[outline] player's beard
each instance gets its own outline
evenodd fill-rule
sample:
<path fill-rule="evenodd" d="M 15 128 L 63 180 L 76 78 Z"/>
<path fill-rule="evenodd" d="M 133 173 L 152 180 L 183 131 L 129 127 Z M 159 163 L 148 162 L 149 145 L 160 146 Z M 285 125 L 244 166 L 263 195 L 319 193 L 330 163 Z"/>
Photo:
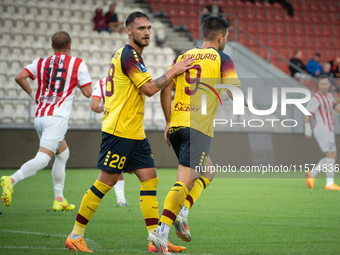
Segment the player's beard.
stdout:
<path fill-rule="evenodd" d="M 132 38 L 134 43 L 141 48 L 147 47 L 149 45 L 149 41 L 148 43 L 143 43 L 142 40 L 144 39 L 139 40 L 133 35 L 135 34 L 132 34 Z"/>

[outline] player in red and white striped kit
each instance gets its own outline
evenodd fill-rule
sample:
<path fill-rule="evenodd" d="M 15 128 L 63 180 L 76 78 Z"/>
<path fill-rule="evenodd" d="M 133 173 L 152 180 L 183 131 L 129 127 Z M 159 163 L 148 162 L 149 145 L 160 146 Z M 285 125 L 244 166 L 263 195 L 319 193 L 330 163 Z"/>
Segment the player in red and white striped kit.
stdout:
<path fill-rule="evenodd" d="M 93 90 L 91 108 L 94 112 L 101 113 L 103 112 L 103 107 L 105 103 L 105 99 L 106 87 L 107 77 L 104 77 L 96 83 Z M 117 198 L 117 202 L 118 206 L 122 206 L 123 207 L 128 206 L 125 196 L 124 188 L 125 184 L 123 173 L 122 172 L 119 176 L 117 183 L 114 185 L 115 193 Z"/>
<path fill-rule="evenodd" d="M 69 150 L 66 142 L 64 138 L 68 128 L 68 121 L 71 113 L 73 100 L 76 92 L 76 88 L 79 87 L 85 97 L 90 98 L 92 93 L 92 81 L 88 72 L 87 67 L 83 60 L 79 58 L 69 56 L 71 45 L 71 37 L 67 32 L 59 31 L 52 36 L 52 47 L 54 50 L 54 55 L 46 58 L 40 58 L 35 60 L 18 74 L 15 79 L 18 84 L 26 91 L 35 102 L 35 115 L 34 124 L 40 140 L 40 147 L 35 157 L 21 166 L 13 175 L 1 177 L 1 184 L 3 188 L 2 200 L 7 207 L 11 204 L 13 190 L 13 186 L 19 182 L 36 174 L 36 172 L 46 167 L 53 156 L 55 155 L 55 159 L 52 170 L 52 176 L 55 196 L 53 207 L 54 211 L 68 211 L 72 210 L 76 207 L 69 203 L 63 196 L 66 163 L 69 157 Z M 34 93 L 26 78 L 37 79 L 38 83 L 37 93 Z"/>
<path fill-rule="evenodd" d="M 326 76 L 321 75 L 319 78 L 319 91 L 314 94 L 307 105 L 307 109 L 313 116 L 314 120 L 313 133 L 322 151 L 325 153 L 326 157 L 320 160 L 317 165 L 313 168 L 311 172 L 307 172 L 306 175 L 307 184 L 310 189 L 314 187 L 315 176 L 321 171 L 326 173 L 326 183 L 325 190 L 340 190 L 340 187 L 336 184 L 334 182 L 335 162 L 337 157 L 335 140 L 334 127 L 333 109 L 340 113 L 340 106 L 336 103 L 332 94 L 328 92 L 331 85 L 329 78 Z M 312 131 L 310 123 L 310 116 L 305 115 L 305 135 L 308 139 L 312 137 Z"/>

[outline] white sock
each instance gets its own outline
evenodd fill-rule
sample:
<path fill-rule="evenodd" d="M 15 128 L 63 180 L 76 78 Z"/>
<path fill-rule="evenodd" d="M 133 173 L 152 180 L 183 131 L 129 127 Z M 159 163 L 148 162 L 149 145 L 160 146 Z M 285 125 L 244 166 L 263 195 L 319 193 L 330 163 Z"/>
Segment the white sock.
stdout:
<path fill-rule="evenodd" d="M 54 193 L 55 197 L 62 197 L 64 200 L 63 193 L 65 177 L 65 173 L 66 163 L 69 157 L 69 149 L 67 148 L 66 150 L 59 154 L 55 154 L 55 159 L 52 170 L 52 177 L 54 188 Z"/>
<path fill-rule="evenodd" d="M 180 212 L 183 217 L 186 218 L 188 217 L 188 212 L 189 212 L 188 208 L 184 205 L 181 210 Z"/>
<path fill-rule="evenodd" d="M 311 174 L 313 177 L 317 177 L 316 176 L 320 171 L 320 169 L 322 169 L 324 163 L 325 165 L 325 162 L 327 158 L 326 157 L 322 159 L 321 159 L 316 166 L 312 169 Z M 317 169 L 319 170 L 316 170 Z"/>
<path fill-rule="evenodd" d="M 115 192 L 117 199 L 117 203 L 122 202 L 122 203 L 126 203 L 125 195 L 124 192 L 125 180 L 118 180 L 116 184 L 114 186 Z"/>
<path fill-rule="evenodd" d="M 74 232 L 71 232 L 70 237 L 71 239 L 75 240 L 79 238 L 85 236 L 83 235 L 76 235 L 72 233 Z"/>
<path fill-rule="evenodd" d="M 17 184 L 19 182 L 34 175 L 40 170 L 46 167 L 48 164 L 51 158 L 48 154 L 42 152 L 38 152 L 34 158 L 28 161 L 24 164 L 22 165 L 20 169 L 15 172 L 11 177 L 14 181 L 13 186 Z"/>
<path fill-rule="evenodd" d="M 163 238 L 168 239 L 168 235 L 170 230 L 170 226 L 162 222 L 161 222 L 159 226 L 157 228 L 158 230 L 158 234 Z"/>
<path fill-rule="evenodd" d="M 334 184 L 334 174 L 335 170 L 334 169 L 335 159 L 330 158 L 326 158 L 325 163 L 327 165 L 326 180 L 326 185 L 330 185 Z"/>

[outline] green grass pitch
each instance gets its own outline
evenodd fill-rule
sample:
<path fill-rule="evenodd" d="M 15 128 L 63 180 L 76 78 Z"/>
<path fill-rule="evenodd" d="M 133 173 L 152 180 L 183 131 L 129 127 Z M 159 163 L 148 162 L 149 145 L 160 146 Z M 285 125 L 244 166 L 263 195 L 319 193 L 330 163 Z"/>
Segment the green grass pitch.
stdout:
<path fill-rule="evenodd" d="M 192 237 L 191 243 L 186 243 L 177 238 L 172 226 L 169 238 L 173 243 L 186 246 L 185 254 L 324 254 L 340 254 L 339 231 L 340 227 L 339 214 L 339 200 L 340 192 L 324 190 L 325 180 L 321 173 L 313 190 L 308 189 L 304 178 L 284 178 L 280 179 L 266 178 L 249 179 L 217 178 L 213 181 L 190 211 L 188 220 Z M 72 228 L 82 198 L 85 192 L 94 182 L 98 174 L 98 170 L 71 169 L 67 171 L 64 194 L 68 200 L 76 205 L 76 211 L 60 213 L 51 211 L 53 200 L 53 189 L 50 169 L 41 171 L 34 176 L 20 183 L 15 187 L 11 206 L 7 208 L 1 203 L 0 208 L 3 214 L 0 218 L 0 254 L 75 254 L 64 247 L 65 240 Z M 99 254 L 147 254 L 147 232 L 139 206 L 139 182 L 135 175 L 125 174 L 126 183 L 125 192 L 130 207 L 124 208 L 116 206 L 116 199 L 113 189 L 104 197 L 97 211 L 88 225 L 84 236 L 89 248 Z M 159 182 L 158 189 L 158 200 L 161 212 L 165 196 L 176 179 L 176 169 L 158 169 Z M 1 170 L 0 175 L 11 175 L 13 171 Z"/>

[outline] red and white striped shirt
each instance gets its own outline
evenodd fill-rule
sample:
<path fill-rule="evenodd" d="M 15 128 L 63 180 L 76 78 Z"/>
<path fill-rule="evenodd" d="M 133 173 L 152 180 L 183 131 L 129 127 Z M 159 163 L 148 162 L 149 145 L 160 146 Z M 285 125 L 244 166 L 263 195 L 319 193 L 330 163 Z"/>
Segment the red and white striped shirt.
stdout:
<path fill-rule="evenodd" d="M 47 58 L 40 58 L 35 60 L 24 69 L 29 73 L 32 80 L 38 78 L 38 87 L 35 100 L 35 117 L 52 116 L 62 116 L 68 120 L 71 113 L 73 100 L 75 95 L 77 86 L 84 87 L 92 84 L 92 81 L 88 72 L 87 66 L 83 60 L 79 58 L 57 53 Z"/>
<path fill-rule="evenodd" d="M 327 95 L 323 95 L 319 92 L 316 92 L 312 97 L 308 104 L 307 105 L 307 109 L 311 114 L 312 112 L 314 120 L 314 124 L 313 128 L 319 127 L 324 128 L 330 131 L 330 132 L 334 132 L 334 125 L 333 110 L 334 106 L 338 103 L 336 103 L 332 94 L 328 92 Z"/>
<path fill-rule="evenodd" d="M 101 98 L 102 101 L 103 99 L 103 104 L 105 104 L 105 97 L 106 89 L 107 77 L 105 77 L 98 81 L 97 81 L 95 85 L 93 90 L 92 97 L 96 97 Z"/>

